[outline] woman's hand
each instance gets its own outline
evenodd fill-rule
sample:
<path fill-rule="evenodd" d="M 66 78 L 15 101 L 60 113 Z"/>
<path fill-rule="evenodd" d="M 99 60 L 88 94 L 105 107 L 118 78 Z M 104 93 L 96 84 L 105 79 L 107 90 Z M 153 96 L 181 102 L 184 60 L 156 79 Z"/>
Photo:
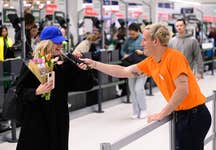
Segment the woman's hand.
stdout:
<path fill-rule="evenodd" d="M 43 84 L 40 84 L 36 90 L 35 93 L 37 95 L 39 95 L 50 92 L 54 87 L 53 84 L 53 80 L 50 80 L 50 81 Z"/>

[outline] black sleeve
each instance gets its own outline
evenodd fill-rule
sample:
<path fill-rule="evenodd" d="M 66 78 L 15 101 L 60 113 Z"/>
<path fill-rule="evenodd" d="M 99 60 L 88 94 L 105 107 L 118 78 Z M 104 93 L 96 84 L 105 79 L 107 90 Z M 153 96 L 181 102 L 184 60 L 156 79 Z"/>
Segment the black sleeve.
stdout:
<path fill-rule="evenodd" d="M 16 86 L 16 91 L 18 96 L 19 96 L 23 103 L 39 100 L 40 98 L 40 96 L 35 95 L 36 88 L 40 85 L 40 83 L 30 70 L 29 71 L 28 67 L 25 65 L 24 64 L 21 70 L 20 76 L 17 78 L 15 82 Z"/>
<path fill-rule="evenodd" d="M 82 91 L 89 90 L 93 87 L 95 83 L 91 70 L 83 70 L 79 68 L 78 67 L 78 66 L 68 61 L 67 60 L 64 64 L 65 80 L 66 83 L 65 84 L 67 87 L 68 91 Z"/>
<path fill-rule="evenodd" d="M 20 97 L 21 101 L 24 103 L 32 102 L 40 100 L 40 96 L 35 95 L 36 88 L 26 88 L 22 86 L 20 86 L 18 90 L 20 92 L 17 92 L 19 97 Z"/>

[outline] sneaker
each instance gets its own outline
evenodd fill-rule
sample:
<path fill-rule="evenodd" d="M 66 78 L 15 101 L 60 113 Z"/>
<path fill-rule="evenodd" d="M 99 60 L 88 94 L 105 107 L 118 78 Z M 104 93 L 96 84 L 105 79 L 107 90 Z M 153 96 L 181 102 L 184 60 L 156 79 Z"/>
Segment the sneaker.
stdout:
<path fill-rule="evenodd" d="M 134 114 L 130 117 L 133 119 L 137 119 L 138 117 L 138 115 L 136 114 Z"/>
<path fill-rule="evenodd" d="M 147 117 L 147 111 L 145 110 L 144 110 L 140 111 L 140 113 L 139 118 L 142 119 Z"/>

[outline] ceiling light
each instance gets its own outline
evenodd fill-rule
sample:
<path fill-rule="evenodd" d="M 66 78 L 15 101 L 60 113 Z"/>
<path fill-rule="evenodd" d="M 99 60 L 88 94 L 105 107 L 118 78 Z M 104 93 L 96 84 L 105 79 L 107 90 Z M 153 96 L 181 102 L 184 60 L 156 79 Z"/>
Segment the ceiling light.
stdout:
<path fill-rule="evenodd" d="M 4 3 L 4 7 L 8 7 L 10 5 L 6 3 L 5 5 Z"/>
<path fill-rule="evenodd" d="M 51 1 L 47 1 L 47 4 L 51 4 Z"/>
<path fill-rule="evenodd" d="M 40 1 L 36 1 L 36 4 L 39 5 L 40 3 Z"/>

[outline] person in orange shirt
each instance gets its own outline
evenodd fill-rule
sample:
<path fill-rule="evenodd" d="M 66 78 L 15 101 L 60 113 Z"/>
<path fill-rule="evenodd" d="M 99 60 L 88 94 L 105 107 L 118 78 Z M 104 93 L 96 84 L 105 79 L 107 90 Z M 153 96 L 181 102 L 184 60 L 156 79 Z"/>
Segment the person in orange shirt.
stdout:
<path fill-rule="evenodd" d="M 114 65 L 106 64 L 89 59 L 81 59 L 85 62 L 79 65 L 79 67 L 85 70 L 87 66 L 98 70 L 112 76 L 119 77 L 134 77 L 142 75 L 143 73 L 147 75 L 152 77 L 160 90 L 167 101 L 167 103 L 162 110 L 158 113 L 152 114 L 147 117 L 147 121 L 150 122 L 160 120 L 169 115 L 174 111 L 176 115 L 175 125 L 176 145 L 176 150 L 204 150 L 204 140 L 207 133 L 210 127 L 211 123 L 211 116 L 205 104 L 206 98 L 201 92 L 196 80 L 185 57 L 181 53 L 174 49 L 167 47 L 169 41 L 170 35 L 168 30 L 165 26 L 158 24 L 153 24 L 145 27 L 143 34 L 143 38 L 142 43 L 145 49 L 144 54 L 149 57 L 139 63 L 128 67 L 123 67 L 118 65 Z"/>

